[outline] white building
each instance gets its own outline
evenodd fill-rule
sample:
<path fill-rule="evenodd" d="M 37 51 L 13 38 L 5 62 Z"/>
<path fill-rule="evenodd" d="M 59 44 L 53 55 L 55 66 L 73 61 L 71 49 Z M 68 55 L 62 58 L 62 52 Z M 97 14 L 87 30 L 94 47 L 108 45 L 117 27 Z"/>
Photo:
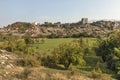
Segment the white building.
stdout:
<path fill-rule="evenodd" d="M 38 23 L 39 22 L 36 21 L 32 22 L 32 25 L 38 25 Z"/>

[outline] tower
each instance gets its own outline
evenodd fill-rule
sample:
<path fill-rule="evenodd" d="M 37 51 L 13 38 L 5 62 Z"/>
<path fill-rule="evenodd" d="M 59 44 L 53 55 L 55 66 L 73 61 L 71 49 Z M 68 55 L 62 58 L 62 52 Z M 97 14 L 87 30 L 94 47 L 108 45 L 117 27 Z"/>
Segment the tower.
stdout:
<path fill-rule="evenodd" d="M 82 18 L 81 21 L 82 24 L 87 24 L 88 22 L 88 18 Z"/>

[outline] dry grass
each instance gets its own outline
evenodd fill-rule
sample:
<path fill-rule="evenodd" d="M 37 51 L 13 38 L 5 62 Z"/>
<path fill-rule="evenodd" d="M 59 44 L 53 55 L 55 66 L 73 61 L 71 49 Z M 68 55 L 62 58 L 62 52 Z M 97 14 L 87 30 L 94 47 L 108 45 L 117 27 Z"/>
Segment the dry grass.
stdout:
<path fill-rule="evenodd" d="M 70 71 L 63 71 L 50 69 L 48 68 L 41 67 L 39 68 L 32 68 L 28 69 L 30 72 L 27 77 L 26 80 L 93 80 L 93 79 L 83 75 L 78 75 L 80 74 L 76 75 L 72 75 Z"/>
<path fill-rule="evenodd" d="M 72 74 L 71 71 L 58 70 L 42 67 L 34 68 L 30 68 L 16 67 L 15 69 L 7 70 L 2 71 L 4 70 L 1 71 L 6 74 L 6 78 L 4 75 L 3 80 L 110 80 L 110 77 L 106 77 L 109 75 L 105 75 L 105 76 L 98 79 L 96 79 L 98 78 L 94 79 L 91 77 L 88 76 L 91 74 L 84 74 L 79 72 L 79 74 L 77 71 L 77 74 Z M 7 72 L 8 74 L 5 73 Z M 0 76 L 1 78 L 1 74 Z"/>

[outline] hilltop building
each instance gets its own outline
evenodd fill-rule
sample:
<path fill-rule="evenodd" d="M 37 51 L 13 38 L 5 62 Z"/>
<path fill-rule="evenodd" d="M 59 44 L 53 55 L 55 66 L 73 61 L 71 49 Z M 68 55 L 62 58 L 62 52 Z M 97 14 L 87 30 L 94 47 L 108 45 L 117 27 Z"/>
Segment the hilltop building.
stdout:
<path fill-rule="evenodd" d="M 88 18 L 82 18 L 81 21 L 82 24 L 87 24 L 88 22 Z"/>
<path fill-rule="evenodd" d="M 36 21 L 32 22 L 32 25 L 36 25 L 35 26 L 39 24 L 37 23 L 39 22 Z"/>

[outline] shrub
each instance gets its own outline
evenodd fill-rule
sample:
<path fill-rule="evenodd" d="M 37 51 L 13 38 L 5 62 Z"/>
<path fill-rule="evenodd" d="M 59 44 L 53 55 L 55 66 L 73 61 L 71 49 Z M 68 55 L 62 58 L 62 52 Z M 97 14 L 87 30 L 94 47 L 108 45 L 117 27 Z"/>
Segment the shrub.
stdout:
<path fill-rule="evenodd" d="M 55 59 L 51 56 L 45 56 L 41 58 L 41 65 L 54 68 L 56 65 Z"/>
<path fill-rule="evenodd" d="M 91 72 L 91 78 L 93 78 L 95 80 L 95 79 L 99 79 L 103 76 L 102 75 L 101 73 L 94 70 Z"/>
<path fill-rule="evenodd" d="M 28 68 L 25 68 L 24 71 L 20 72 L 22 73 L 16 74 L 16 76 L 18 79 L 27 80 L 27 79 L 29 75 L 29 73 L 30 75 L 32 71 Z"/>
<path fill-rule="evenodd" d="M 56 63 L 61 64 L 63 64 L 66 70 L 67 69 L 68 69 L 71 64 L 76 65 L 85 65 L 85 62 L 83 58 L 83 54 L 80 47 L 78 43 L 66 43 L 68 44 L 63 44 L 61 45 L 53 51 L 53 58 L 54 58 Z"/>
<path fill-rule="evenodd" d="M 120 80 L 120 71 L 118 71 L 116 75 L 116 78 L 119 80 Z"/>
<path fill-rule="evenodd" d="M 116 63 L 120 60 L 120 31 L 116 31 L 114 32 L 111 34 L 110 34 L 108 38 L 102 40 L 98 47 L 98 49 L 96 51 L 97 55 L 102 57 L 103 61 L 106 62 L 108 68 L 115 71 L 115 66 L 118 71 L 118 68 L 120 69 L 119 67 L 120 65 L 120 64 Z"/>
<path fill-rule="evenodd" d="M 84 56 L 85 62 L 86 60 L 87 65 L 94 66 L 92 67 L 96 66 L 97 62 L 102 62 L 102 61 L 101 57 L 95 56 Z"/>
<path fill-rule="evenodd" d="M 17 61 L 17 65 L 25 67 L 38 67 L 40 65 L 40 61 L 37 60 L 34 56 L 30 55 L 25 55 L 23 58 Z"/>
<path fill-rule="evenodd" d="M 61 36 L 56 35 L 58 34 L 53 33 L 49 35 L 48 34 L 47 38 L 59 38 Z"/>

